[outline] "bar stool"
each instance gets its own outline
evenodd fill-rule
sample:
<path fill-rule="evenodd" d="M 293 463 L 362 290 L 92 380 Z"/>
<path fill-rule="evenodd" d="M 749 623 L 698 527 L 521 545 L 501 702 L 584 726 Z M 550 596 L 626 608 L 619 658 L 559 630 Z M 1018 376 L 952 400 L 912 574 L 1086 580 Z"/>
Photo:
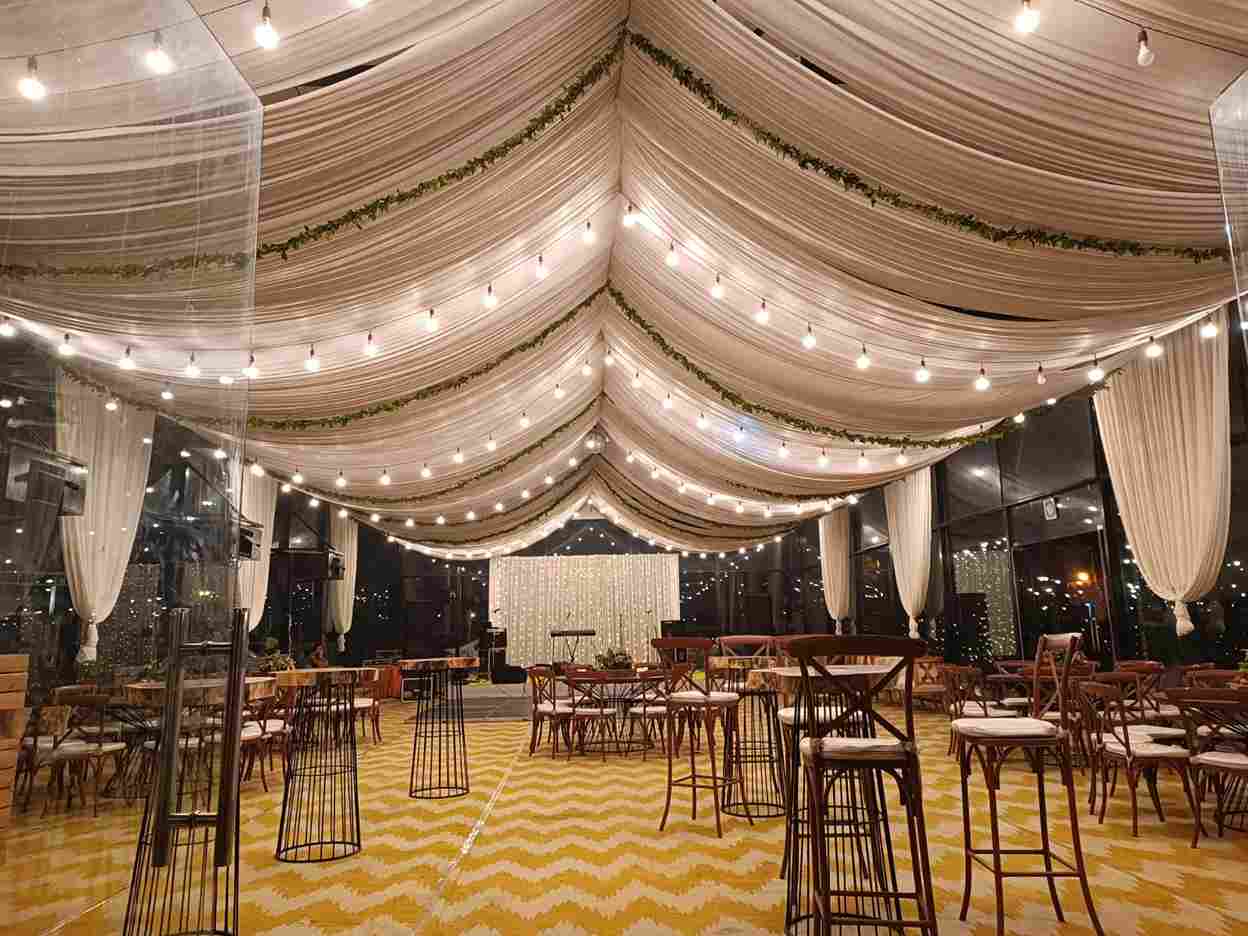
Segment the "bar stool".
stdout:
<path fill-rule="evenodd" d="M 771 668 L 775 661 L 775 641 L 771 636 L 738 635 L 718 638 L 718 650 L 724 655 L 708 657 L 707 672 L 710 689 L 739 694 L 737 764 L 729 765 L 725 759 L 724 774 L 740 775 L 739 797 L 733 795 L 736 788 L 725 792 L 721 809 L 730 815 L 744 817 L 747 803 L 752 818 L 777 818 L 785 815 L 784 788 L 780 772 L 779 733 L 777 726 L 777 691 L 769 688 L 750 688 L 747 684 L 751 669 Z M 743 655 L 735 652 L 742 649 L 753 652 Z M 725 750 L 725 758 L 732 752 Z"/>
<path fill-rule="evenodd" d="M 909 638 L 831 635 L 796 638 L 788 646 L 801 668 L 800 688 L 795 708 L 811 845 L 811 893 L 816 933 L 827 934 L 836 929 L 937 932 L 934 893 L 927 843 L 921 772 L 913 716 L 914 661 L 927 651 L 923 642 Z M 913 885 L 904 889 L 899 881 L 887 813 L 884 777 L 895 781 L 905 813 Z M 900 676 L 904 723 L 899 728 L 876 709 L 876 699 L 891 688 Z M 847 655 L 891 658 L 883 665 L 829 665 L 820 660 Z M 791 870 L 790 893 L 799 886 Z"/>
<path fill-rule="evenodd" d="M 1031 717 L 999 718 L 960 718 L 953 722 L 961 779 L 965 866 L 964 895 L 959 919 L 965 922 L 969 908 L 973 865 L 978 863 L 993 873 L 996 902 L 996 929 L 998 936 L 1005 936 L 1003 883 L 1006 877 L 1045 877 L 1058 921 L 1065 922 L 1054 881 L 1058 878 L 1078 878 L 1092 925 L 1098 936 L 1104 933 L 1094 908 L 1080 841 L 1073 769 L 1072 741 L 1067 710 L 1071 673 L 1081 639 L 1078 633 L 1039 636 L 1032 676 Z M 1040 849 L 1007 849 L 1001 847 L 997 795 L 1002 767 L 1011 752 L 1021 750 L 1036 777 L 1041 845 Z M 1055 757 L 1067 796 L 1074 865 L 1054 852 L 1050 840 L 1044 779 L 1046 754 Z M 968 783 L 974 758 L 980 760 L 988 792 L 991 848 L 976 848 L 972 841 Z M 1003 855 L 1042 855 L 1044 872 L 1003 870 Z"/>
<path fill-rule="evenodd" d="M 721 799 L 742 782 L 739 774 L 729 773 L 739 761 L 737 727 L 740 696 L 736 692 L 715 691 L 706 683 L 701 684 L 694 679 L 692 663 L 675 663 L 676 655 L 681 652 L 697 654 L 705 664 L 715 641 L 699 638 L 656 638 L 650 642 L 668 667 L 666 686 L 667 708 L 666 720 L 668 775 L 665 806 L 658 830 L 663 831 L 670 812 L 672 792 L 677 787 L 688 788 L 692 794 L 691 819 L 697 819 L 697 790 L 710 790 L 715 813 L 717 837 L 722 838 Z M 690 730 L 689 774 L 678 777 L 674 775 L 674 760 L 679 752 L 681 728 L 686 727 Z M 694 734 L 697 727 L 704 729 L 710 775 L 698 770 Z M 722 775 L 717 769 L 715 730 L 717 724 L 722 726 L 725 754 L 725 771 Z M 740 804 L 751 827 L 753 822 L 748 803 Z"/>

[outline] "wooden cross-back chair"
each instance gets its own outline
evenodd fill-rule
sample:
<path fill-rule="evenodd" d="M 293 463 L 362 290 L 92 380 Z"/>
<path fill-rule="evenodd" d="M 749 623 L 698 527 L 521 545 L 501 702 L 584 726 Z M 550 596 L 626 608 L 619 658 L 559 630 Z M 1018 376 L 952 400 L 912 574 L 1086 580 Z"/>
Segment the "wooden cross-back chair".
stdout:
<path fill-rule="evenodd" d="M 1165 691 L 1165 697 L 1181 710 L 1188 734 L 1188 745 L 1193 755 L 1189 763 L 1196 779 L 1196 827 L 1192 845 L 1197 846 L 1202 830 L 1200 808 L 1206 791 L 1211 785 L 1215 794 L 1215 822 L 1221 838 L 1229 817 L 1248 813 L 1243 794 L 1248 787 L 1248 689 L 1214 688 L 1190 688 Z"/>
<path fill-rule="evenodd" d="M 547 729 L 551 744 L 551 757 L 558 753 L 559 732 L 563 730 L 566 736 L 566 723 L 568 719 L 568 698 L 559 698 L 557 677 L 553 667 L 548 665 L 533 665 L 526 669 L 530 692 L 531 736 L 529 750 L 530 757 L 541 744 L 543 731 Z"/>

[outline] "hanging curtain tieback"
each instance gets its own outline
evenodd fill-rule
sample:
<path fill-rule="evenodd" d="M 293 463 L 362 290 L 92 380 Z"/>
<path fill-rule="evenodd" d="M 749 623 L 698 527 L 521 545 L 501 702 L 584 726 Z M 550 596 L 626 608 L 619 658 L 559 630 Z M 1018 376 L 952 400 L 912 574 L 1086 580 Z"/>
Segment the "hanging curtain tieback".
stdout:
<path fill-rule="evenodd" d="M 1173 605 L 1173 609 L 1176 621 L 1176 634 L 1181 637 L 1190 634 L 1195 630 L 1194 625 L 1191 619 L 1188 607 L 1186 601 L 1175 601 Z"/>

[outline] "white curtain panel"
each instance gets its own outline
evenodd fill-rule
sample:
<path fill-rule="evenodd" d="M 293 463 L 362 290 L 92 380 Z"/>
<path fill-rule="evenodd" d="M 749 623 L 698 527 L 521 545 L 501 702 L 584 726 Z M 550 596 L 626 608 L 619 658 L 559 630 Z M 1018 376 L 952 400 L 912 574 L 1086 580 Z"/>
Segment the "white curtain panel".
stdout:
<path fill-rule="evenodd" d="M 580 639 L 576 661 L 593 665 L 595 653 L 622 646 L 636 661 L 651 658 L 650 639 L 660 636 L 660 622 L 680 617 L 679 560 L 675 554 L 568 557 L 507 557 L 490 560 L 490 608 L 494 625 L 507 628 L 507 662 L 521 667 L 552 660 L 551 629 L 593 629 L 597 635 Z M 555 641 L 554 659 L 565 659 L 563 640 Z"/>
<path fill-rule="evenodd" d="M 115 412 L 105 409 L 106 398 L 58 376 L 57 388 L 56 449 L 86 465 L 87 473 L 78 478 L 84 486 L 84 514 L 80 517 L 61 517 L 62 548 L 67 579 L 75 611 L 89 625 L 79 660 L 95 659 L 96 625 L 110 615 L 116 603 L 130 556 L 143 504 L 152 446 L 143 440 L 153 434 L 154 414 L 122 404 Z"/>
<path fill-rule="evenodd" d="M 825 603 L 834 622 L 836 634 L 841 632 L 842 621 L 850 616 L 852 605 L 850 562 L 850 513 L 848 509 L 838 509 L 820 518 L 819 523 L 821 570 Z"/>
<path fill-rule="evenodd" d="M 885 500 L 889 533 L 889 549 L 900 600 L 910 619 L 910 637 L 919 638 L 917 617 L 924 610 L 931 571 L 931 537 L 932 517 L 931 468 L 925 467 L 885 487 Z"/>
<path fill-rule="evenodd" d="M 1114 492 L 1133 556 L 1149 589 L 1173 605 L 1179 636 L 1194 630 L 1186 603 L 1201 597 L 1215 585 L 1224 557 L 1229 527 L 1230 473 L 1227 316 L 1222 312 L 1213 317 L 1219 329 L 1216 338 L 1201 339 L 1198 327 L 1189 328 L 1167 339 L 1165 356 L 1154 361 L 1139 361 L 1111 377 L 1108 387 L 1095 395 L 1095 406 Z"/>
<path fill-rule="evenodd" d="M 338 636 L 338 651 L 345 651 L 345 635 L 351 630 L 354 605 L 355 585 L 358 562 L 358 523 L 351 517 L 340 518 L 336 511 L 331 515 L 330 540 L 332 546 L 342 552 L 344 560 L 344 574 L 341 580 L 329 582 L 329 597 L 331 618 L 333 630 Z"/>
<path fill-rule="evenodd" d="M 254 630 L 261 620 L 267 595 L 273 533 L 278 486 L 276 481 L 269 477 L 257 477 L 246 471 L 243 475 L 243 488 L 241 511 L 244 518 L 263 525 L 263 529 L 258 557 L 254 560 L 240 562 L 238 580 L 238 607 L 248 607 L 248 630 Z"/>

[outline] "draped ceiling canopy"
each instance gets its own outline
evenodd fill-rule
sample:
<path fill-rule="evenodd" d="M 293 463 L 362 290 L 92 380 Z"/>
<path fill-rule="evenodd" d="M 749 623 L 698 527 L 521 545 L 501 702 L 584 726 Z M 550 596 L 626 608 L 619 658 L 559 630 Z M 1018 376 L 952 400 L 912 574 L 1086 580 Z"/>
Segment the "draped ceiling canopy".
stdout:
<path fill-rule="evenodd" d="M 423 549 L 479 556 L 533 542 L 589 501 L 625 526 L 674 549 L 741 550 L 783 533 L 800 515 L 939 459 L 961 442 L 1012 429 L 1029 411 L 1087 387 L 1089 367 L 1146 366 L 1141 347 L 1200 321 L 1234 295 L 1207 115 L 1210 101 L 1248 62 L 1248 1 L 1043 0 L 1036 33 L 1016 33 L 1013 0 L 721 0 L 374 0 L 360 9 L 344 0 L 270 1 L 281 45 L 260 50 L 252 34 L 262 4 L 193 0 L 194 10 L 266 103 L 256 259 L 229 249 L 237 225 L 211 210 L 212 180 L 198 180 L 202 211 L 167 193 L 219 135 L 229 156 L 218 113 L 202 118 L 195 149 L 163 144 L 169 101 L 146 86 L 195 71 L 187 61 L 170 77 L 118 82 L 107 56 L 160 27 L 174 51 L 185 0 L 138 5 L 106 0 L 76 20 L 66 5 L 28 4 L 18 29 L 0 39 L 0 179 L 7 190 L 1 309 L 50 350 L 68 332 L 79 345 L 68 376 L 214 432 L 209 385 L 255 358 L 260 375 L 249 381 L 247 453 L 271 474 Z M 50 15 L 69 52 L 38 60 L 55 107 L 34 105 L 12 91 Z M 1138 26 L 1152 28 L 1153 67 L 1135 64 Z M 254 267 L 254 294 L 214 270 Z M 127 119 L 100 132 L 111 106 Z M 183 373 L 193 351 L 203 376 Z M 210 256 L 188 272 L 176 260 Z M 116 367 L 128 347 L 135 370 Z"/>

